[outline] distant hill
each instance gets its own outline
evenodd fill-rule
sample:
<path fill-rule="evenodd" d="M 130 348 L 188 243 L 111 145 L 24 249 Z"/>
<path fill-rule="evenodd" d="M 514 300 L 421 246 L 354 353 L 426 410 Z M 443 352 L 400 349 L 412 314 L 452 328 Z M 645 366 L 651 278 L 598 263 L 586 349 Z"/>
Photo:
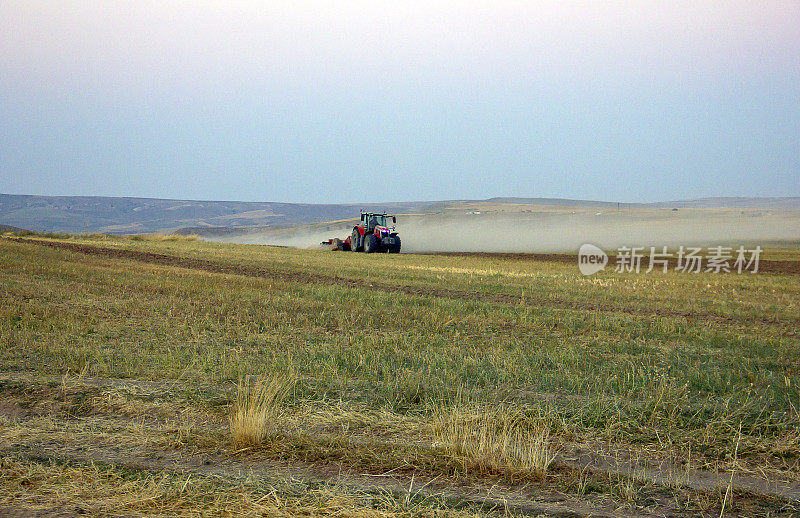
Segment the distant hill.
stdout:
<path fill-rule="evenodd" d="M 762 197 L 758 198 L 742 197 L 717 197 L 713 198 L 705 198 L 657 203 L 649 204 L 656 208 L 663 207 L 692 208 L 731 208 L 754 209 L 768 209 L 772 208 L 791 209 L 800 209 L 800 197 Z"/>
<path fill-rule="evenodd" d="M 7 232 L 30 232 L 29 230 L 20 228 L 14 226 L 2 224 L 0 224 L 0 233 Z"/>
<path fill-rule="evenodd" d="M 800 208 L 800 197 L 717 197 L 649 203 L 622 203 L 602 201 L 564 199 L 556 198 L 531 198 L 499 197 L 482 201 L 497 203 L 504 203 L 584 207 L 588 206 L 595 207 L 639 207 L 662 208 L 740 208 L 767 209 L 771 208 L 794 209 Z"/>
<path fill-rule="evenodd" d="M 0 224 L 19 226 L 38 231 L 81 233 L 97 232 L 118 234 L 137 233 L 172 232 L 183 228 L 246 227 L 265 227 L 284 226 L 350 218 L 361 209 L 379 211 L 385 210 L 399 213 L 426 212 L 441 202 L 419 202 L 372 204 L 298 204 L 266 202 L 205 201 L 116 197 L 48 196 L 0 194 Z"/>
<path fill-rule="evenodd" d="M 397 202 L 377 204 L 299 204 L 267 202 L 207 201 L 117 197 L 71 196 L 45 196 L 0 194 L 0 224 L 40 231 L 83 233 L 97 232 L 118 234 L 193 231 L 210 234 L 237 229 L 265 229 L 354 218 L 360 209 L 404 214 L 441 212 L 453 206 L 476 203 L 595 207 L 617 206 L 616 202 L 546 198 L 518 198 L 506 197 L 483 200 L 460 200 L 425 202 Z M 800 197 L 784 198 L 710 198 L 646 204 L 619 204 L 623 207 L 684 208 L 800 208 Z"/>
<path fill-rule="evenodd" d="M 510 197 L 496 197 L 485 200 L 470 200 L 473 201 L 481 201 L 493 203 L 507 203 L 531 205 L 558 206 L 589 207 L 615 207 L 618 205 L 622 207 L 643 206 L 647 206 L 647 204 L 633 203 L 621 203 L 604 201 L 586 200 L 580 200 L 557 198 L 532 198 Z"/>

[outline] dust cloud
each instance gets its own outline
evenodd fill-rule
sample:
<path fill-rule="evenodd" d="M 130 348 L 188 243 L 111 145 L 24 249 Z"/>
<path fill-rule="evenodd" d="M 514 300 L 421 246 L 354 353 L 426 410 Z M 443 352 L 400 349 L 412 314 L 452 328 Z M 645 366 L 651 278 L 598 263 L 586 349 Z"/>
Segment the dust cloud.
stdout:
<path fill-rule="evenodd" d="M 352 232 L 353 224 L 345 225 L 333 225 L 322 228 L 311 228 L 307 226 L 255 233 L 233 234 L 219 236 L 203 237 L 209 241 L 245 244 L 257 244 L 279 246 L 285 246 L 297 248 L 319 248 L 321 242 L 333 238 L 346 239 Z"/>
<path fill-rule="evenodd" d="M 800 212 L 779 215 L 755 211 L 744 214 L 739 211 L 698 211 L 676 213 L 659 211 L 623 212 L 598 212 L 578 214 L 522 214 L 476 217 L 472 215 L 438 221 L 434 218 L 424 217 L 403 226 L 401 234 L 404 251 L 562 252 L 575 252 L 583 243 L 592 243 L 608 251 L 623 246 L 712 246 L 718 244 L 739 244 L 795 240 L 800 240 Z"/>
<path fill-rule="evenodd" d="M 662 247 L 766 244 L 771 242 L 800 241 L 800 210 L 683 209 L 674 212 L 668 209 L 631 209 L 615 210 L 470 214 L 452 213 L 398 217 L 397 230 L 402 240 L 402 252 L 546 252 L 575 252 L 583 243 L 591 243 L 610 251 L 621 246 Z M 307 227 L 257 234 L 224 236 L 213 240 L 242 243 L 279 245 L 303 248 L 319 247 L 319 242 L 335 237 L 346 238 L 352 230 L 352 225 L 311 229 Z"/>

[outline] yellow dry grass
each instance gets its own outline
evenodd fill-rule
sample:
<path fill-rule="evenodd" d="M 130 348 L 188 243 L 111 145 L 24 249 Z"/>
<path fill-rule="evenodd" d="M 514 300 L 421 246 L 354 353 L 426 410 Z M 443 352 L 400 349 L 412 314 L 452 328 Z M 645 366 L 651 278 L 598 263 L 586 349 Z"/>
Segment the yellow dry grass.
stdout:
<path fill-rule="evenodd" d="M 456 407 L 439 415 L 435 427 L 435 435 L 437 442 L 457 461 L 466 467 L 475 468 L 485 472 L 504 473 L 510 475 L 543 477 L 555 457 L 550 444 L 549 423 L 530 419 L 523 415 L 497 408 L 491 409 L 476 405 Z"/>
<path fill-rule="evenodd" d="M 249 377 L 238 382 L 236 400 L 230 419 L 231 438 L 234 444 L 240 447 L 256 446 L 263 443 L 266 438 L 276 431 L 280 408 L 281 404 L 293 387 L 295 382 L 294 377 L 288 376 L 275 375 L 265 379 L 259 379 L 252 383 Z"/>
<path fill-rule="evenodd" d="M 139 473 L 107 466 L 75 463 L 54 463 L 43 464 L 19 460 L 9 457 L 0 457 L 0 477 L 4 490 L 0 496 L 0 516 L 119 516 L 187 517 L 208 516 L 263 517 L 404 518 L 411 516 L 422 518 L 478 518 L 477 514 L 464 510 L 452 510 L 426 506 L 386 491 L 379 497 L 341 485 L 331 484 L 310 487 L 299 482 L 200 476 L 190 473 Z"/>

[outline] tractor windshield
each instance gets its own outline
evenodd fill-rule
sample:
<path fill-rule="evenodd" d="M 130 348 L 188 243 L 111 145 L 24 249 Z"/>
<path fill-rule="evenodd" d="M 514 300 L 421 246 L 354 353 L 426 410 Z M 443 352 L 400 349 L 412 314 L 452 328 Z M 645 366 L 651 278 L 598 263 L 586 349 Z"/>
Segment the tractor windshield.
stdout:
<path fill-rule="evenodd" d="M 365 221 L 370 228 L 377 226 L 386 226 L 386 216 L 377 214 L 370 214 L 366 217 Z"/>
<path fill-rule="evenodd" d="M 369 228 L 373 228 L 376 226 L 388 227 L 394 222 L 393 217 L 382 214 L 365 213 L 363 219 L 365 223 Z"/>

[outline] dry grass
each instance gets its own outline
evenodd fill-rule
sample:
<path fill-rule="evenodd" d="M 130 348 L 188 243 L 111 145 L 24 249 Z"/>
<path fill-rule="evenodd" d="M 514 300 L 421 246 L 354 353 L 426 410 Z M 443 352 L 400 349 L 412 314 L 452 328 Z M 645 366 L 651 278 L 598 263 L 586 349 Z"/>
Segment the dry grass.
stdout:
<path fill-rule="evenodd" d="M 277 421 L 281 404 L 295 384 L 295 377 L 275 375 L 265 379 L 259 379 L 252 383 L 249 377 L 239 381 L 237 388 L 236 401 L 230 419 L 231 438 L 236 446 L 241 447 L 256 446 L 262 444 L 264 440 L 277 430 Z"/>
<path fill-rule="evenodd" d="M 478 518 L 476 514 L 466 511 L 443 509 L 434 502 L 410 502 L 392 494 L 375 495 L 336 485 L 310 485 L 295 481 L 291 482 L 215 477 L 211 478 L 184 473 L 174 474 L 167 472 L 145 473 L 92 464 L 68 463 L 39 463 L 0 456 L 0 485 L 5 489 L 0 496 L 0 516 L 107 516 L 111 515 L 180 517 L 213 516 L 262 517 L 329 517 L 376 518 L 427 517 Z"/>
<path fill-rule="evenodd" d="M 477 405 L 455 406 L 440 414 L 435 425 L 435 436 L 438 444 L 443 446 L 455 460 L 470 469 L 476 468 L 483 472 L 499 473 L 516 477 L 543 477 L 555 456 L 550 444 L 549 423 L 531 419 L 520 413 L 508 411 L 502 408 L 488 408 Z"/>

